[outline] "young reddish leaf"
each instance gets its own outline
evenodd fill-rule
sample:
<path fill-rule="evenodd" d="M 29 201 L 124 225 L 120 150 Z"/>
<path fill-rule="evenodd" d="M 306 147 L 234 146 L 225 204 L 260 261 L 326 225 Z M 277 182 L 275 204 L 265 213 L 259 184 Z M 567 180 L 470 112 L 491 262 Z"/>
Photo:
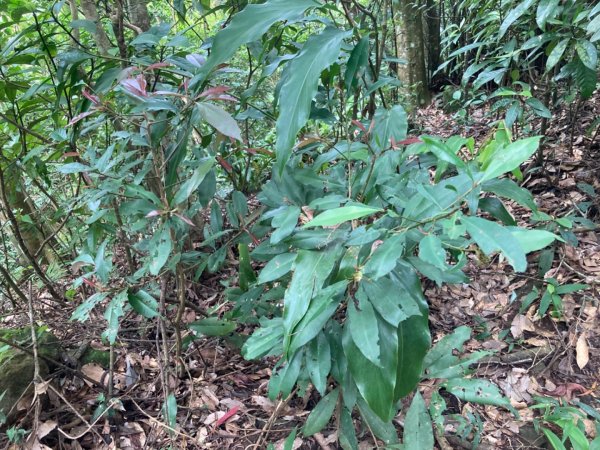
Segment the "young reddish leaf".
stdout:
<path fill-rule="evenodd" d="M 354 120 L 350 121 L 356 126 L 366 133 L 367 133 L 367 130 L 364 126 L 360 121 L 352 119 Z"/>
<path fill-rule="evenodd" d="M 78 122 L 84 118 L 91 115 L 95 112 L 94 110 L 90 110 L 83 113 L 79 114 L 72 118 L 68 124 L 68 126 L 70 126 Z"/>
<path fill-rule="evenodd" d="M 234 406 L 233 408 L 228 411 L 228 412 L 215 422 L 215 427 L 218 427 L 223 424 L 227 421 L 238 412 L 239 408 L 239 406 Z"/>

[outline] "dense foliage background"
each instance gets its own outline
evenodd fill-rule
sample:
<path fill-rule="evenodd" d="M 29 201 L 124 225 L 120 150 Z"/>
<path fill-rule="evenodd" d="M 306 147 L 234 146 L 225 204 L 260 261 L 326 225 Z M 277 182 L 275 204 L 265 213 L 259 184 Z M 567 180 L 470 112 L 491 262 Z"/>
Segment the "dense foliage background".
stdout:
<path fill-rule="evenodd" d="M 357 449 L 365 434 L 384 448 L 445 448 L 451 398 L 518 412 L 494 382 L 474 376 L 470 366 L 492 353 L 462 350 L 472 331 L 464 326 L 440 332 L 429 323 L 430 306 L 422 286 L 469 285 L 470 263 L 492 258 L 532 281 L 526 292 L 514 292 L 515 313 L 557 322 L 564 316 L 563 296 L 597 291 L 597 281 L 583 275 L 569 284 L 555 276 L 560 250 L 577 246 L 579 234 L 596 230 L 598 176 L 576 182 L 588 198 L 564 214 L 546 210 L 523 184 L 531 176 L 551 176 L 558 141 L 565 154 L 576 155 L 585 136 L 586 158 L 597 157 L 600 118 L 597 113 L 600 4 L 581 0 L 398 1 L 316 0 L 219 1 L 73 0 L 66 1 L 2 0 L 0 11 L 0 206 L 1 234 L 0 289 L 9 329 L 31 326 L 31 336 L 1 335 L 2 351 L 32 355 L 32 375 L 40 398 L 47 391 L 40 387 L 55 370 L 90 381 L 95 390 L 84 419 L 94 449 L 114 441 L 113 431 L 90 432 L 105 423 L 116 427 L 133 404 L 139 376 L 126 349 L 131 332 L 146 344 L 158 368 L 152 398 L 160 403 L 160 411 L 140 408 L 159 432 L 150 448 L 210 448 L 205 436 L 189 434 L 189 403 L 177 380 L 192 379 L 194 348 L 201 342 L 226 342 L 246 359 L 264 361 L 272 370 L 266 396 L 278 405 L 253 442 L 257 449 L 280 442 L 281 448 L 315 445 Z M 546 410 L 535 429 L 554 448 L 598 448 L 596 398 L 572 407 L 540 400 L 535 408 Z M 40 403 L 26 416 L 16 414 L 15 402 L 3 406 L 9 442 L 66 448 L 79 439 L 56 431 L 64 425 L 58 415 L 40 419 Z M 46 329 L 66 342 L 76 324 L 85 347 L 67 364 L 41 354 Z M 312 412 L 282 437 L 268 435 L 283 405 L 301 398 Z M 423 126 L 421 110 L 443 111 L 466 133 L 450 135 Z M 100 378 L 78 359 L 92 340 L 106 351 Z M 462 413 L 458 434 L 478 445 L 481 433 L 476 415 Z M 239 411 L 239 405 L 215 419 L 215 430 Z M 337 430 L 329 444 L 323 442 L 323 430 Z M 549 138 L 557 127 L 562 130 L 559 141 Z"/>

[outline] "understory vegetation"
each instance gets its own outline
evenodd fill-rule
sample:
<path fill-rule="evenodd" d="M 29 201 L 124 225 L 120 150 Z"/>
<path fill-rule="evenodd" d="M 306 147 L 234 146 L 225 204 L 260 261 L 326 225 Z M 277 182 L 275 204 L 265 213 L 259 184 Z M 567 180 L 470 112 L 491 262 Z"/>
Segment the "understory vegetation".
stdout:
<path fill-rule="evenodd" d="M 252 448 L 391 449 L 508 448 L 599 449 L 598 351 L 599 201 L 600 107 L 599 80 L 600 4 L 590 0 L 377 0 L 156 1 L 136 0 L 0 0 L 0 294 L 3 323 L 0 333 L 0 416 L 6 448 Z"/>

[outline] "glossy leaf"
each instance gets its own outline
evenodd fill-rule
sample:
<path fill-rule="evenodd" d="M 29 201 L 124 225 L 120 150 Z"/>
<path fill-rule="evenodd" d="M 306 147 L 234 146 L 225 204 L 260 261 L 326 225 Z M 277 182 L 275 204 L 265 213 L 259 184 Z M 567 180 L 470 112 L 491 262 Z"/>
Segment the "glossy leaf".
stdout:
<path fill-rule="evenodd" d="M 233 117 L 226 111 L 213 103 L 203 102 L 196 105 L 202 117 L 212 126 L 222 134 L 233 139 L 240 141 L 242 141 L 241 132 L 239 126 Z"/>
<path fill-rule="evenodd" d="M 536 21 L 540 29 L 544 30 L 547 20 L 554 17 L 558 9 L 559 0 L 541 0 L 537 7 L 536 16 Z"/>
<path fill-rule="evenodd" d="M 195 169 L 191 177 L 183 183 L 175 195 L 173 200 L 176 206 L 177 205 L 189 199 L 191 195 L 195 192 L 211 169 L 212 169 L 215 161 L 211 158 L 200 162 L 199 166 Z"/>
<path fill-rule="evenodd" d="M 373 251 L 363 269 L 363 274 L 371 279 L 376 280 L 392 271 L 396 266 L 398 259 L 403 255 L 405 244 L 405 238 L 404 234 L 395 234 L 386 240 Z"/>
<path fill-rule="evenodd" d="M 379 108 L 375 113 L 374 120 L 373 136 L 371 140 L 373 146 L 377 152 L 387 149 L 392 144 L 392 140 L 397 143 L 405 139 L 407 135 L 408 125 L 406 111 L 400 105 L 396 105 L 389 109 Z"/>
<path fill-rule="evenodd" d="M 536 0 L 524 0 L 524 1 L 508 12 L 508 13 L 500 26 L 498 38 L 502 38 L 507 31 L 509 27 L 531 8 L 535 1 Z"/>
<path fill-rule="evenodd" d="M 202 67 L 201 73 L 197 76 L 201 79 L 207 76 L 208 72 L 220 64 L 229 60 L 241 45 L 258 40 L 275 22 L 289 20 L 298 16 L 311 7 L 319 5 L 312 0 L 298 0 L 291 3 L 286 0 L 270 0 L 262 4 L 250 4 L 240 12 L 234 15 L 229 25 L 217 33 L 213 41 L 210 55 Z"/>
<path fill-rule="evenodd" d="M 548 56 L 546 63 L 546 71 L 548 72 L 559 62 L 565 51 L 570 41 L 570 38 L 565 38 L 557 43 L 552 50 Z"/>
<path fill-rule="evenodd" d="M 503 397 L 497 386 L 491 382 L 486 380 L 460 378 L 446 381 L 441 385 L 449 392 L 457 397 L 461 400 L 481 404 L 485 404 L 510 408 L 510 402 L 507 398 Z"/>
<path fill-rule="evenodd" d="M 509 228 L 512 235 L 519 243 L 524 252 L 528 253 L 542 249 L 546 247 L 556 240 L 562 241 L 564 240 L 553 233 L 543 230 L 531 230 L 514 227 L 516 228 Z"/>
<path fill-rule="evenodd" d="M 342 408 L 341 413 L 340 422 L 339 439 L 339 443 L 343 450 L 358 450 L 358 441 L 352 418 L 350 411 L 346 408 Z"/>
<path fill-rule="evenodd" d="M 443 270 L 447 268 L 446 259 L 446 253 L 442 245 L 442 241 L 438 237 L 433 234 L 430 234 L 423 238 L 419 243 L 419 258 Z"/>
<path fill-rule="evenodd" d="M 329 393 L 319 401 L 319 402 L 312 410 L 307 418 L 303 428 L 303 434 L 308 437 L 322 430 L 330 420 L 332 416 L 338 400 L 339 392 L 337 388 Z"/>
<path fill-rule="evenodd" d="M 284 253 L 276 256 L 267 263 L 260 273 L 258 279 L 258 283 L 261 284 L 276 280 L 289 273 L 297 256 L 297 253 Z"/>
<path fill-rule="evenodd" d="M 359 42 L 354 48 L 351 53 L 347 63 L 344 78 L 346 97 L 349 97 L 352 93 L 352 87 L 356 85 L 356 81 L 360 73 L 361 69 L 365 68 L 368 64 L 369 48 L 369 34 L 367 34 L 361 38 Z"/>
<path fill-rule="evenodd" d="M 461 220 L 466 226 L 469 233 L 474 240 L 487 256 L 496 251 L 501 251 L 516 271 L 521 272 L 525 271 L 527 265 L 527 261 L 525 257 L 525 252 L 517 239 L 513 236 L 509 230 L 498 224 L 478 217 L 470 217 L 464 216 Z"/>
<path fill-rule="evenodd" d="M 283 174 L 283 169 L 289 158 L 297 134 L 306 123 L 310 115 L 311 103 L 317 92 L 318 81 L 322 71 L 335 62 L 339 56 L 341 44 L 348 33 L 334 28 L 326 28 L 323 32 L 308 38 L 299 54 L 287 65 L 283 75 L 279 96 L 280 111 L 276 126 L 277 132 L 276 151 L 279 174 Z M 289 5 L 287 9 L 294 9 Z M 282 3 L 291 3 L 283 1 Z"/>
<path fill-rule="evenodd" d="M 324 333 L 320 333 L 316 338 L 311 341 L 306 351 L 306 357 L 308 369 L 311 381 L 317 390 L 322 396 L 326 392 L 328 377 L 330 373 L 332 365 L 331 356 L 331 350 L 329 342 Z"/>
<path fill-rule="evenodd" d="M 381 365 L 380 357 L 378 319 L 370 302 L 366 301 L 360 303 L 361 310 L 357 310 L 352 300 L 350 300 L 347 307 L 348 320 L 347 325 L 349 327 L 350 333 L 355 344 L 367 359 L 377 366 Z"/>
<path fill-rule="evenodd" d="M 303 228 L 321 226 L 335 226 L 347 221 L 356 219 L 375 214 L 382 211 L 380 208 L 375 208 L 364 205 L 351 205 L 347 206 L 336 208 L 325 211 L 304 225 Z"/>
<path fill-rule="evenodd" d="M 505 173 L 512 171 L 517 168 L 533 154 L 538 148 L 541 137 L 539 136 L 532 137 L 516 141 L 495 153 L 485 170 L 482 177 L 481 182 L 493 179 Z"/>

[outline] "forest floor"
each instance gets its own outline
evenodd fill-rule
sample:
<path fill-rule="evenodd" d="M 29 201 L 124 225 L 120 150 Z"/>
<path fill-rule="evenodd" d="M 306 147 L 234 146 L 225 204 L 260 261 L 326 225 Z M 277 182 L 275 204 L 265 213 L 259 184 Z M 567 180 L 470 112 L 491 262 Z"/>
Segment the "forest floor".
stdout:
<path fill-rule="evenodd" d="M 530 256 L 528 273 L 516 274 L 501 258 L 472 257 L 467 268 L 471 284 L 438 286 L 426 280 L 425 285 L 430 307 L 431 332 L 434 343 L 463 324 L 473 328 L 472 338 L 464 346 L 464 355 L 479 351 L 491 352 L 473 366 L 474 375 L 495 381 L 519 413 L 519 418 L 500 407 L 466 404 L 449 394 L 445 396 L 448 418 L 444 435 L 437 438 L 436 448 L 525 449 L 548 448 L 533 426 L 544 410 L 529 408 L 544 399 L 566 404 L 580 402 L 600 410 L 600 329 L 599 325 L 600 275 L 600 232 L 575 223 L 567 241 L 578 245 L 558 244 L 548 276 L 560 284 L 585 283 L 589 288 L 562 295 L 563 313 L 538 316 L 539 298 L 524 308 L 523 301 L 535 286 L 543 295 L 545 289 L 538 268 L 539 252 Z M 178 401 L 177 426 L 171 430 L 161 419 L 163 395 L 156 328 L 132 317 L 122 323 L 115 362 L 115 393 L 121 401 L 117 414 L 109 420 L 104 416 L 92 427 L 91 418 L 101 390 L 68 372 L 56 372 L 39 418 L 40 448 L 147 449 L 171 448 L 210 449 L 265 449 L 270 442 L 282 450 L 283 440 L 295 427 L 301 427 L 318 398 L 310 389 L 306 397 L 272 402 L 266 392 L 273 360 L 245 361 L 234 344 L 226 339 L 209 338 L 196 340 L 186 351 L 187 373 L 183 378 L 169 377 L 170 389 Z M 556 217 L 582 214 L 581 202 L 592 202 L 584 216 L 598 223 L 600 205 L 587 185 L 600 192 L 600 138 L 586 137 L 586 125 L 600 115 L 600 96 L 573 122 L 567 112 L 547 134 L 544 169 L 525 174 L 524 186 L 533 192 L 541 211 Z M 423 133 L 441 136 L 458 134 L 474 137 L 479 146 L 490 132 L 490 119 L 476 112 L 469 127 L 461 126 L 449 115 L 433 105 L 417 114 L 416 122 Z M 67 316 L 48 306 L 43 318 L 66 347 L 77 348 L 82 342 L 103 333 L 106 322 L 98 311 L 85 325 L 69 321 Z M 189 290 L 189 300 L 203 309 L 227 308 L 222 281 L 233 276 L 236 261 L 231 261 L 231 270 L 201 281 L 203 285 Z M 296 438 L 293 449 L 336 449 L 334 425 L 310 438 Z M 360 449 L 385 448 L 357 422 Z M 79 370 L 100 383 L 106 383 L 107 374 L 99 365 L 87 364 Z M 509 202 L 508 209 L 520 223 L 526 223 L 529 212 Z M 31 400 L 20 414 L 20 426 L 31 429 Z M 418 388 L 426 400 L 430 397 L 437 380 L 422 383 Z M 188 308 L 183 319 L 187 323 L 198 319 L 197 313 Z M 126 388 L 126 375 L 137 374 L 137 382 Z M 583 422 L 593 436 L 594 421 L 588 416 Z M 394 419 L 401 434 L 404 417 L 402 412 Z M 93 348 L 106 349 L 99 339 L 90 341 Z M 6 435 L 1 435 L 0 444 L 6 444 Z M 18 316 L 7 319 L 19 322 Z"/>

